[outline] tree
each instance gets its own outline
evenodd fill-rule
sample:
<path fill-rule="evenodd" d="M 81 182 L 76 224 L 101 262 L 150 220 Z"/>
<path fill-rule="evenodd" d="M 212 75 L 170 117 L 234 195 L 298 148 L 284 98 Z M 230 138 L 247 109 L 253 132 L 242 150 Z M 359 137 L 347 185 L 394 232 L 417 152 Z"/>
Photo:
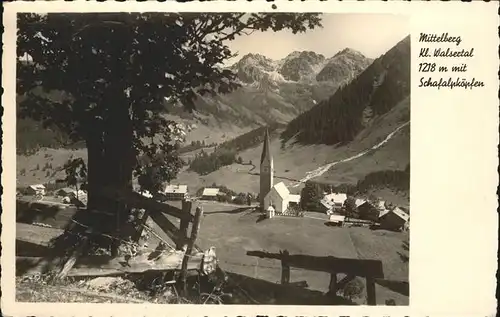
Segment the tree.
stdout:
<path fill-rule="evenodd" d="M 164 118 L 163 111 L 179 103 L 189 110 L 194 108 L 194 101 L 198 95 L 227 93 L 237 88 L 236 75 L 231 71 L 221 67 L 226 60 L 235 56 L 226 43 L 249 31 L 280 30 L 289 29 L 295 34 L 321 25 L 319 14 L 211 13 L 95 13 L 81 14 L 51 13 L 42 15 L 29 13 L 18 14 L 17 54 L 19 58 L 17 64 L 17 92 L 25 97 L 19 108 L 19 115 L 41 121 L 46 126 L 55 126 L 67 133 L 73 142 L 85 140 L 88 156 L 88 209 L 103 209 L 116 214 L 119 219 L 127 219 L 130 212 L 126 205 L 109 200 L 104 193 L 108 190 L 131 190 L 133 177 L 137 177 L 142 190 L 153 192 L 164 182 L 174 178 L 183 165 L 177 153 L 184 132 L 180 126 Z M 62 91 L 65 97 L 58 102 L 50 101 L 33 93 L 33 89 L 41 86 L 45 92 Z"/>
<path fill-rule="evenodd" d="M 306 182 L 305 186 L 301 192 L 301 208 L 304 210 L 308 210 L 317 211 L 319 208 L 319 203 L 322 198 L 321 195 L 321 188 L 319 184 L 310 182 Z"/>
<path fill-rule="evenodd" d="M 79 200 L 79 190 L 81 189 L 81 185 L 85 186 L 87 177 L 87 168 L 85 162 L 80 157 L 75 159 L 70 159 L 65 163 L 64 168 L 66 175 L 65 181 L 67 182 L 68 186 L 74 186 L 76 191 L 76 199 Z M 79 180 L 81 181 L 79 187 Z"/>
<path fill-rule="evenodd" d="M 348 217 L 356 217 L 357 213 L 355 199 L 351 196 L 349 196 L 344 203 L 344 208 L 345 212 Z"/>

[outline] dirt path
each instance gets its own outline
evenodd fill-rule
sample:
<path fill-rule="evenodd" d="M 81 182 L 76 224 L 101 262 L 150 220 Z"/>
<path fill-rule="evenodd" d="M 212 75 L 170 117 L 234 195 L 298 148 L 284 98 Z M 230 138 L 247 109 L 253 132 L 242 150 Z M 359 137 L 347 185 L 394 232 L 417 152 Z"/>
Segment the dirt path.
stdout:
<path fill-rule="evenodd" d="M 318 168 L 312 171 L 306 173 L 306 176 L 298 181 L 297 183 L 292 185 L 291 187 L 298 187 L 301 183 L 305 183 L 309 180 L 320 176 L 326 172 L 332 167 L 340 163 L 347 162 L 361 157 L 367 154 L 369 151 L 378 149 L 385 144 L 399 131 L 404 127 L 410 123 L 410 120 L 400 126 L 392 132 L 383 140 L 374 146 L 355 155 L 341 160 L 329 163 Z"/>

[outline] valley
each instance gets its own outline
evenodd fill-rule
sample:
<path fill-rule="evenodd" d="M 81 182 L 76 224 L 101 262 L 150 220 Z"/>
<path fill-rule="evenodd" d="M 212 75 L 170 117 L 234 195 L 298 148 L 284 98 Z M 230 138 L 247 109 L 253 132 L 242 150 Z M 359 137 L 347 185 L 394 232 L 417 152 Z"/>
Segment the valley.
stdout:
<path fill-rule="evenodd" d="M 186 99 L 158 94 L 163 86 L 152 88 L 147 84 L 125 89 L 121 100 L 111 93 L 102 113 L 91 103 L 92 121 L 79 111 L 86 108 L 63 91 L 45 90 L 34 85 L 30 91 L 18 96 L 18 115 L 16 177 L 18 211 L 18 253 L 61 251 L 71 239 L 81 239 L 74 231 L 97 232 L 96 246 L 105 239 L 109 249 L 86 245 L 91 239 L 84 239 L 83 248 L 109 258 L 101 267 L 73 267 L 91 278 L 81 278 L 85 285 L 111 272 L 162 273 L 162 292 L 172 291 L 168 300 L 186 300 L 171 294 L 179 288 L 187 299 L 188 273 L 204 277 L 226 271 L 246 295 L 237 295 L 234 304 L 243 298 L 254 304 L 295 304 L 294 292 L 299 293 L 304 304 L 312 304 L 318 299 L 332 303 L 342 299 L 352 304 L 387 305 L 392 301 L 402 305 L 409 305 L 408 289 L 410 136 L 410 42 L 408 36 L 374 60 L 347 46 L 330 57 L 310 50 L 295 50 L 274 59 L 258 53 L 245 54 L 232 65 L 213 66 L 212 72 L 231 73 L 238 89 L 227 89 L 223 80 L 199 83 L 217 86 L 213 93 L 201 94 L 199 89 L 173 91 Z M 72 128 L 45 120 L 36 112 L 48 104 L 65 116 L 82 116 Z M 346 288 L 356 275 L 365 292 L 353 301 Z M 127 101 L 137 87 L 135 103 L 125 112 L 119 103 Z M 212 283 L 198 280 L 197 301 L 204 296 L 201 287 L 212 287 Z M 156 97 L 142 100 L 141 93 L 149 89 L 155 91 Z M 110 121 L 119 117 L 127 124 L 115 129 Z M 296 260 L 286 277 L 284 263 L 292 258 Z M 88 122 L 93 122 L 103 130 L 96 135 Z M 165 283 L 166 273 L 173 274 L 173 285 Z M 327 263 L 328 269 L 316 267 L 315 261 Z M 77 173 L 75 160 L 83 159 Z M 127 212 L 128 220 L 123 220 L 120 211 Z M 22 287 L 18 295 L 29 297 Z M 191 66 L 185 66 L 185 75 L 191 72 Z M 129 264 L 127 269 L 111 266 Z M 156 277 L 146 286 L 152 289 Z M 87 143 L 92 157 L 89 163 Z M 50 245 L 46 240 L 62 242 Z M 165 263 L 154 262 L 163 257 Z M 220 52 L 227 59 L 228 52 Z"/>

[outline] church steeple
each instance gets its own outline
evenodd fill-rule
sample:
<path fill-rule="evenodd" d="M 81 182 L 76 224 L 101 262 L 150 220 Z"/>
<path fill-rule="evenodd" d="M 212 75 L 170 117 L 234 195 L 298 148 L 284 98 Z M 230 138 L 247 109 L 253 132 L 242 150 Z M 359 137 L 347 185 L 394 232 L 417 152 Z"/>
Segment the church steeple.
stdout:
<path fill-rule="evenodd" d="M 265 131 L 265 135 L 262 153 L 261 154 L 261 159 L 260 163 L 262 164 L 263 163 L 265 159 L 272 160 L 271 153 L 270 155 L 269 143 L 270 143 L 269 139 L 269 135 L 267 127 L 266 127 Z"/>
<path fill-rule="evenodd" d="M 263 148 L 261 156 L 260 169 L 260 191 L 259 195 L 260 199 L 261 207 L 264 208 L 264 198 L 270 191 L 273 186 L 273 171 L 274 173 L 273 159 L 270 150 L 270 143 L 268 130 L 266 127 Z"/>

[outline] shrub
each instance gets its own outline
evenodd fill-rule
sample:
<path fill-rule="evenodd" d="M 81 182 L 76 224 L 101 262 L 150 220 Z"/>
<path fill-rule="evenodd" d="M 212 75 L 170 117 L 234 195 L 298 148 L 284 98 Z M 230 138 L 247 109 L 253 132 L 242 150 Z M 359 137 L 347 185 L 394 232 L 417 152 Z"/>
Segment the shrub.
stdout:
<path fill-rule="evenodd" d="M 342 291 L 343 292 L 343 296 L 349 299 L 359 298 L 362 294 L 364 290 L 364 285 L 362 281 L 362 280 L 357 277 L 356 277 L 345 285 Z"/>
<path fill-rule="evenodd" d="M 242 205 L 247 204 L 247 195 L 243 193 L 239 193 L 235 199 L 232 201 L 236 204 Z"/>

